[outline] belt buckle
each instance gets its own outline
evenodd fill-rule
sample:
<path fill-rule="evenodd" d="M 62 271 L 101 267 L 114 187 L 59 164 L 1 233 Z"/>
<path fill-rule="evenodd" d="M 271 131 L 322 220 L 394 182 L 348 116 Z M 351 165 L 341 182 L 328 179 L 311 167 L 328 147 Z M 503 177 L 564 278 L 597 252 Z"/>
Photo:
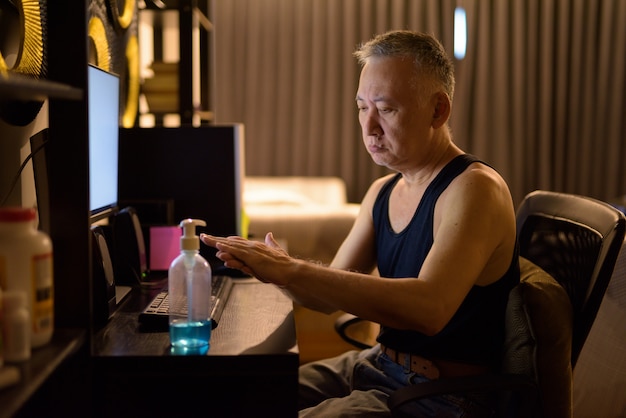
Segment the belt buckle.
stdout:
<path fill-rule="evenodd" d="M 409 358 L 411 366 L 411 370 L 416 373 L 425 377 L 431 380 L 437 380 L 440 376 L 440 372 L 437 366 L 430 360 L 423 357 L 417 355 L 409 354 Z"/>

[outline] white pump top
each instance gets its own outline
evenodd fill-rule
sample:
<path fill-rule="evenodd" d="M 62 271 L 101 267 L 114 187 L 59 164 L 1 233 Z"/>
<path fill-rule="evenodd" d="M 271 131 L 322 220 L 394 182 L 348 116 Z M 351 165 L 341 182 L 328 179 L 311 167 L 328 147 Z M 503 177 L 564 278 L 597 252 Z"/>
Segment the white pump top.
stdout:
<path fill-rule="evenodd" d="M 181 251 L 188 250 L 199 250 L 200 246 L 199 237 L 194 233 L 196 232 L 195 227 L 198 226 L 206 226 L 206 222 L 202 220 L 196 219 L 192 219 L 188 218 L 181 221 L 179 226 L 183 228 L 183 234 L 180 239 L 180 247 Z"/>

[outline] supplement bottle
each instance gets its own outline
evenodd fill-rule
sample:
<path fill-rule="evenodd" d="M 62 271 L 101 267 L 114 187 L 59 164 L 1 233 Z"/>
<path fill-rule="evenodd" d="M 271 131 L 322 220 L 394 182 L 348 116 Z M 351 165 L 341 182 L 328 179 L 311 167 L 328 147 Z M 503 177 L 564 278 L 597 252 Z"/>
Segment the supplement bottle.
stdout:
<path fill-rule="evenodd" d="M 21 362 L 30 359 L 31 353 L 30 316 L 28 312 L 26 301 L 26 293 L 19 291 L 8 291 L 3 293 L 3 327 L 4 357 L 6 362 Z"/>
<path fill-rule="evenodd" d="M 0 209 L 0 286 L 5 292 L 14 291 L 20 291 L 26 294 L 26 304 L 30 318 L 31 347 L 39 347 L 49 342 L 52 336 L 54 326 L 53 283 L 53 254 L 52 243 L 48 235 L 36 229 L 36 211 L 32 208 L 6 207 Z"/>
<path fill-rule="evenodd" d="M 197 353 L 199 348 L 208 347 L 211 334 L 212 324 L 210 315 L 211 311 L 211 285 L 212 273 L 209 264 L 199 253 L 200 244 L 199 238 L 195 233 L 195 226 L 206 226 L 205 221 L 194 219 L 185 219 L 179 224 L 183 229 L 183 234 L 180 239 L 180 255 L 172 261 L 169 269 L 168 282 L 169 306 L 169 331 L 171 344 L 177 353 L 184 353 L 186 349 L 191 353 Z"/>

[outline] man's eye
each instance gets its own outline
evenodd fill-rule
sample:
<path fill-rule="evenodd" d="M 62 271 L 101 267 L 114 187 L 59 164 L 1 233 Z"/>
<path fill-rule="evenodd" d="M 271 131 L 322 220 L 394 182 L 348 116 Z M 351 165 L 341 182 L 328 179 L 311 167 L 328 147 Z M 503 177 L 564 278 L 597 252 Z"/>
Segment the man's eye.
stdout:
<path fill-rule="evenodd" d="M 385 114 L 392 112 L 392 109 L 388 108 L 380 108 L 378 113 Z"/>

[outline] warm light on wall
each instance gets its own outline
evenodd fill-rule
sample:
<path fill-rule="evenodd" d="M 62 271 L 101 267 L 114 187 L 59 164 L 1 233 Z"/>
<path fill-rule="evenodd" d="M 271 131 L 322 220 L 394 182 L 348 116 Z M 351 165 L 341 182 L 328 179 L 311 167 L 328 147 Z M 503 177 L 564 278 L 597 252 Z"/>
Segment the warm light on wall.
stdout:
<path fill-rule="evenodd" d="M 456 59 L 460 60 L 465 57 L 467 42 L 467 26 L 466 13 L 464 7 L 456 7 L 455 11 L 454 26 L 454 55 Z"/>

